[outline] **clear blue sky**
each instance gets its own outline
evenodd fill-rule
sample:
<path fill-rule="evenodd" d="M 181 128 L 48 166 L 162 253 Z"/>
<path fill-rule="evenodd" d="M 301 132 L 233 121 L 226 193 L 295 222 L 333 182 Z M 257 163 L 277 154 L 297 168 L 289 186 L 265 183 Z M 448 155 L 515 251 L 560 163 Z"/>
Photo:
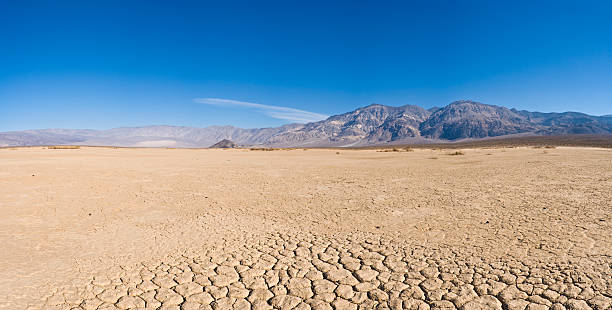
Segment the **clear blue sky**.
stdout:
<path fill-rule="evenodd" d="M 441 106 L 458 99 L 471 99 L 486 103 L 537 111 L 578 111 L 599 115 L 612 113 L 612 1 L 345 1 L 241 1 L 0 1 L 0 131 L 40 128 L 105 128 L 159 124 L 198 126 L 231 124 L 242 127 L 275 126 L 295 120 L 342 113 L 374 102 L 389 105 L 417 104 L 426 107 Z"/>

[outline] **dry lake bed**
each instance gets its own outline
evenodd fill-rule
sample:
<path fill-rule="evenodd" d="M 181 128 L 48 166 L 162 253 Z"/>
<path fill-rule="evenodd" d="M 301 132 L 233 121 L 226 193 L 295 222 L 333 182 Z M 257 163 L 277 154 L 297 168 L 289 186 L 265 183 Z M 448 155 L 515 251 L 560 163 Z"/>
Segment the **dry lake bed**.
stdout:
<path fill-rule="evenodd" d="M 411 151 L 304 149 L 283 150 L 141 149 L 103 148 L 53 149 L 35 147 L 0 150 L 0 305 L 1 309 L 493 309 L 612 309 L 612 149 L 567 147 L 547 148 L 522 147 L 449 150 L 416 149 Z"/>

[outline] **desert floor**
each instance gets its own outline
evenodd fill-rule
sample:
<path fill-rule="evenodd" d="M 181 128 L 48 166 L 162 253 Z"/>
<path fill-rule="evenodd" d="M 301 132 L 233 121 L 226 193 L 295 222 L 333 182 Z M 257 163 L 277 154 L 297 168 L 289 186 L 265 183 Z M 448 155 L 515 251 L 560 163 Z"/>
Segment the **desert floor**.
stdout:
<path fill-rule="evenodd" d="M 513 148 L 463 149 L 464 155 L 448 155 L 456 150 L 417 149 L 411 152 L 379 152 L 375 150 L 290 150 L 258 151 L 243 149 L 222 150 L 81 148 L 77 149 L 32 148 L 0 149 L 0 309 L 270 309 L 456 309 L 612 309 L 612 149 L 562 147 L 554 149 L 525 147 Z"/>

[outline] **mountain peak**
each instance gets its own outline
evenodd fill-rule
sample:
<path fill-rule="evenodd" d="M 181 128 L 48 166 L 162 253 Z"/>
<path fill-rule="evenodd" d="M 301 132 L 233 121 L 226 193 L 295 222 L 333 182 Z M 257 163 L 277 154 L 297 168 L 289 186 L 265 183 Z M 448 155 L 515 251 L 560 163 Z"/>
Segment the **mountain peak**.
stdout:
<path fill-rule="evenodd" d="M 465 105 L 479 105 L 490 106 L 476 101 L 470 100 L 459 100 L 452 102 L 447 106 Z"/>
<path fill-rule="evenodd" d="M 374 108 L 387 107 L 387 106 L 375 103 L 372 103 L 368 105 L 357 109 L 355 110 L 365 110 Z"/>

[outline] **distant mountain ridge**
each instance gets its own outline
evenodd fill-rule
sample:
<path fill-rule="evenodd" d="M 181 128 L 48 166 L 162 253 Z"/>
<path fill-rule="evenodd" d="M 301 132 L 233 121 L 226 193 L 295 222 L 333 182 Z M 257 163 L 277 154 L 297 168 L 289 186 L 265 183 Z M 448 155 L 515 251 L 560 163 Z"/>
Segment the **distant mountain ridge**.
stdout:
<path fill-rule="evenodd" d="M 612 115 L 594 116 L 576 112 L 552 113 L 531 112 L 513 109 L 466 100 L 460 100 L 441 108 L 436 107 L 428 109 L 413 105 L 406 105 L 397 107 L 374 104 L 316 122 L 304 124 L 290 124 L 272 128 L 244 129 L 231 126 L 212 126 L 203 128 L 171 126 L 126 127 L 103 130 L 47 129 L 41 130 L 31 130 L 0 133 L 0 146 L 54 145 L 63 144 L 126 146 L 133 147 L 207 147 L 225 139 L 233 141 L 240 145 L 256 145 L 280 147 L 360 146 L 394 143 L 420 143 L 453 141 L 515 135 L 612 134 Z"/>

